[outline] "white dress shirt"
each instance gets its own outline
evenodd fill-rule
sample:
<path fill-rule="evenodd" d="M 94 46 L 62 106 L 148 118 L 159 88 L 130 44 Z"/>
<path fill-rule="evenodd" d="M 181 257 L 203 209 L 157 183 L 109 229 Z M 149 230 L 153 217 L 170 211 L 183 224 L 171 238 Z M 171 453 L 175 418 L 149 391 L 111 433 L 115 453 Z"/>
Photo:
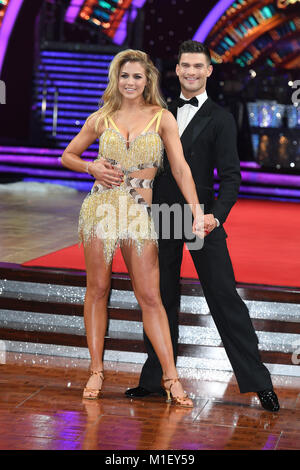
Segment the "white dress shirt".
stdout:
<path fill-rule="evenodd" d="M 198 101 L 198 107 L 194 106 L 190 104 L 186 104 L 183 106 L 177 109 L 177 119 L 179 130 L 179 134 L 181 137 L 185 129 L 191 120 L 207 99 L 208 98 L 207 93 L 205 90 L 202 94 L 196 96 L 196 97 Z M 185 100 L 189 100 L 181 93 L 180 97 Z"/>
<path fill-rule="evenodd" d="M 190 104 L 186 104 L 182 107 L 178 107 L 177 112 L 177 121 L 179 129 L 179 133 L 180 137 L 181 137 L 185 129 L 195 115 L 199 110 L 206 100 L 207 100 L 208 96 L 206 90 L 201 94 L 196 96 L 198 103 L 198 107 L 194 106 Z M 181 98 L 185 100 L 188 100 L 181 91 L 180 99 Z M 219 219 L 215 218 L 217 226 L 218 228 L 220 225 Z"/>

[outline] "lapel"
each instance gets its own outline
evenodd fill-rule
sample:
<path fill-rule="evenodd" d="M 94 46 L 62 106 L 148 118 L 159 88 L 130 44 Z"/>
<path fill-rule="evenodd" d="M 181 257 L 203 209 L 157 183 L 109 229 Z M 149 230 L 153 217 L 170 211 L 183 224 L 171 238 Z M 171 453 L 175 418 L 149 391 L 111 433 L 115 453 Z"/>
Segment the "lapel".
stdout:
<path fill-rule="evenodd" d="M 209 97 L 192 119 L 184 131 L 181 137 L 181 140 L 185 154 L 189 150 L 193 143 L 204 130 L 212 118 L 211 115 L 211 110 L 212 102 Z M 176 103 L 172 102 L 169 107 L 170 112 L 177 118 L 177 108 Z"/>

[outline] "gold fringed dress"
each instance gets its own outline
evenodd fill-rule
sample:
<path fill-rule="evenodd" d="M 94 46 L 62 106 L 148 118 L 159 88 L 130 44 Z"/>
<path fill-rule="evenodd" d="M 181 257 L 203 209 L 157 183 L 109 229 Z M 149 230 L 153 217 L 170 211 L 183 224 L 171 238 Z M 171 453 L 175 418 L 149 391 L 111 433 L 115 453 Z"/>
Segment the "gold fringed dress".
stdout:
<path fill-rule="evenodd" d="M 112 164 L 117 165 L 123 171 L 124 179 L 120 186 L 116 186 L 110 189 L 95 183 L 90 192 L 85 198 L 81 207 L 78 226 L 79 244 L 88 244 L 95 236 L 102 240 L 105 260 L 107 264 L 111 263 L 115 252 L 118 246 L 125 242 L 130 242 L 135 245 L 139 256 L 146 241 L 157 244 L 157 238 L 151 213 L 151 208 L 139 192 L 137 188 L 146 188 L 151 189 L 153 185 L 153 179 L 138 178 L 140 171 L 149 168 L 161 169 L 163 154 L 163 143 L 158 131 L 163 110 L 162 108 L 151 120 L 142 133 L 132 140 L 128 147 L 126 140 L 110 117 L 105 120 L 105 128 L 99 139 L 99 154 L 95 161 L 102 157 Z M 156 123 L 154 131 L 148 130 Z"/>

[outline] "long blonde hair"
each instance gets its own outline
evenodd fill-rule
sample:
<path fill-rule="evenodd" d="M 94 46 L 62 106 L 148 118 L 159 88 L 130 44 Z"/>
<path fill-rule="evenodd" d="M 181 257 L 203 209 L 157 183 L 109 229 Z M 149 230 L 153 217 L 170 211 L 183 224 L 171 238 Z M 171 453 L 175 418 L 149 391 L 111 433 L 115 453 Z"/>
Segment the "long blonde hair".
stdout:
<path fill-rule="evenodd" d="M 118 53 L 111 62 L 109 69 L 109 83 L 103 94 L 102 98 L 99 103 L 101 107 L 97 111 L 90 115 L 88 119 L 98 115 L 95 125 L 95 131 L 97 132 L 100 119 L 104 119 L 108 116 L 111 115 L 121 107 L 122 96 L 119 91 L 118 84 L 120 72 L 123 65 L 127 62 L 139 62 L 144 67 L 147 80 L 147 84 L 144 90 L 143 95 L 145 103 L 155 105 L 166 108 L 167 106 L 161 94 L 159 86 L 159 72 L 149 57 L 145 52 L 138 50 L 128 49 Z"/>

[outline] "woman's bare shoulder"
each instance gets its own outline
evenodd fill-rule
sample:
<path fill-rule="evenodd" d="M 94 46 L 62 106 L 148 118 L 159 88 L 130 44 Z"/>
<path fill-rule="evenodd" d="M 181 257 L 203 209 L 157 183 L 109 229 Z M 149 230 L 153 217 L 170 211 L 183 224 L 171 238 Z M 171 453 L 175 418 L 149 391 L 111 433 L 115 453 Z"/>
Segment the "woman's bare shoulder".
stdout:
<path fill-rule="evenodd" d="M 153 114 L 154 115 L 162 110 L 164 110 L 166 109 L 158 105 L 154 104 L 150 104 L 149 106 L 148 104 L 148 110 L 149 114 Z"/>
<path fill-rule="evenodd" d="M 177 122 L 174 116 L 169 110 L 165 109 L 164 110 L 162 114 L 161 124 L 163 128 L 173 128 L 178 127 Z"/>
<path fill-rule="evenodd" d="M 103 132 L 104 125 L 104 121 L 101 115 L 101 112 L 97 111 L 87 117 L 85 124 L 86 125 L 88 129 L 99 135 Z"/>

